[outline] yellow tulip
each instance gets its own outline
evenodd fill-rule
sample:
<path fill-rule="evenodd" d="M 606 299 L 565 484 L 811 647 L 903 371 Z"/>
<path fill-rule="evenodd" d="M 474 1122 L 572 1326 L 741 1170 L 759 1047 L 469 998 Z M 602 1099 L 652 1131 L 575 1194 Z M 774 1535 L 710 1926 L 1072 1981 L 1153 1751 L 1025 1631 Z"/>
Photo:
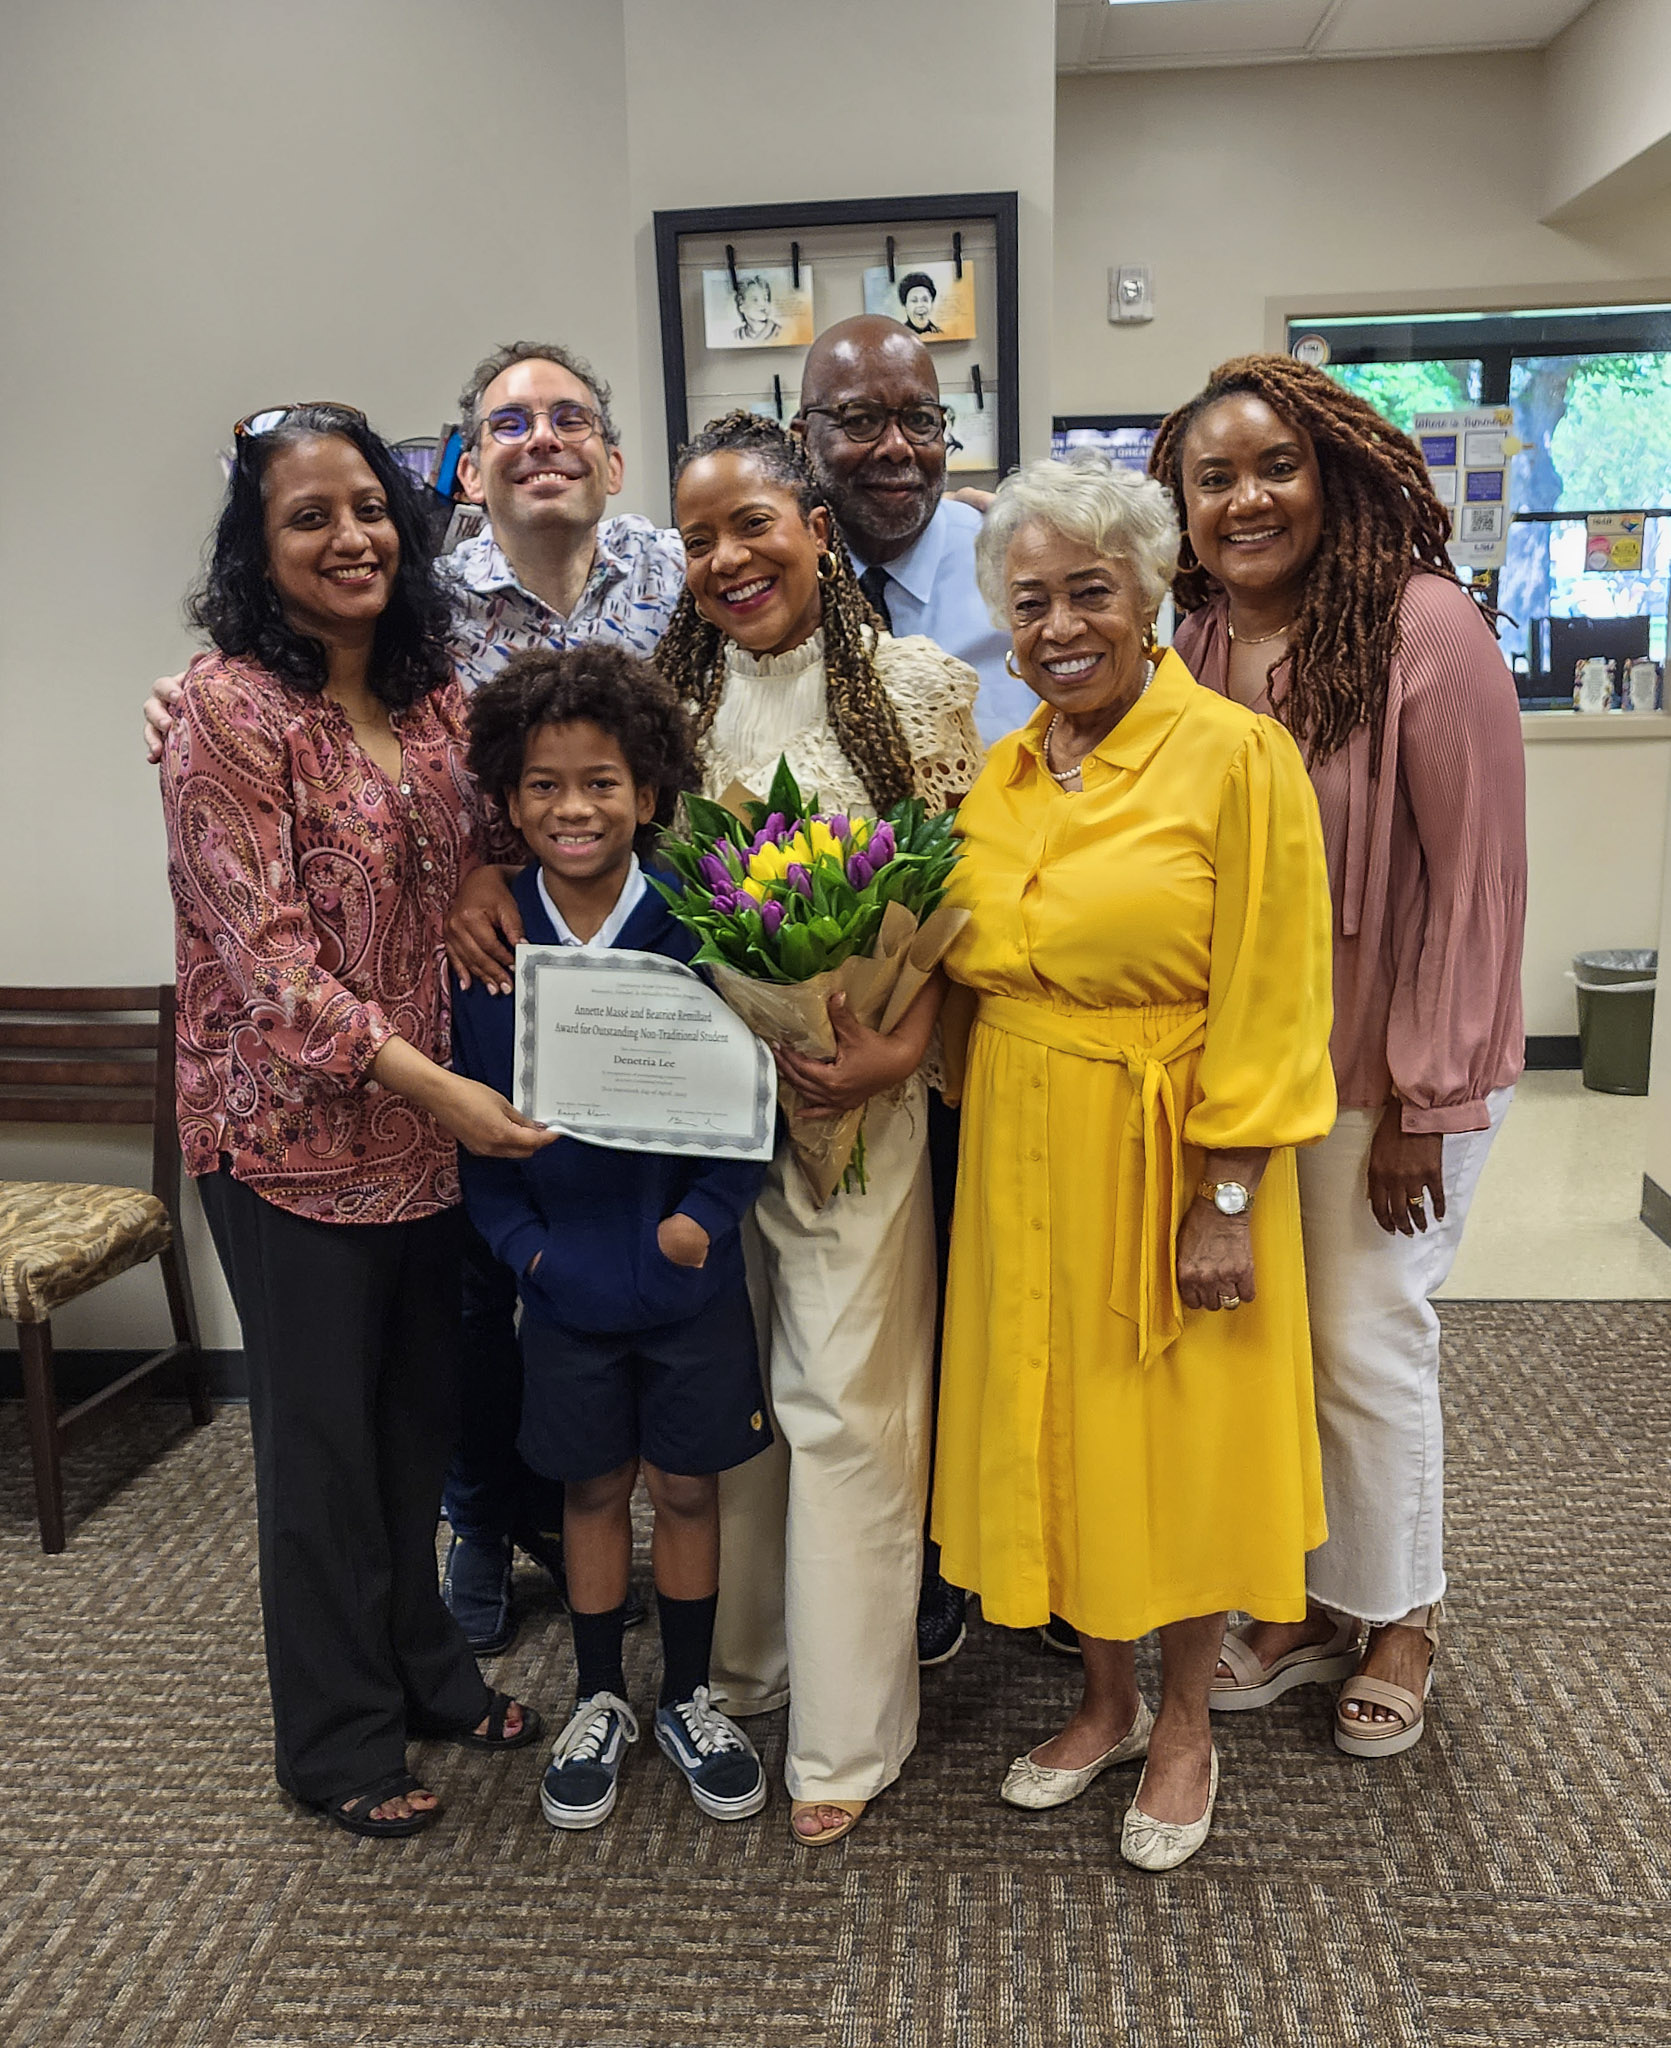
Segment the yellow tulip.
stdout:
<path fill-rule="evenodd" d="M 762 882 L 769 882 L 782 879 L 787 863 L 783 849 L 768 840 L 751 857 L 748 864 L 748 876 Z"/>
<path fill-rule="evenodd" d="M 765 885 L 751 875 L 745 878 L 741 886 L 744 893 L 750 896 L 756 903 L 764 902 L 767 893 Z"/>
<path fill-rule="evenodd" d="M 850 819 L 850 832 L 852 851 L 862 851 L 868 843 L 872 829 L 869 821 L 861 816 L 855 816 Z"/>
<path fill-rule="evenodd" d="M 804 866 L 811 866 L 812 854 L 805 832 L 796 832 L 794 837 L 788 841 L 784 849 L 784 873 L 790 863 L 797 863 Z"/>
<path fill-rule="evenodd" d="M 840 844 L 827 823 L 820 819 L 814 819 L 809 826 L 810 846 L 813 857 L 832 856 L 838 860 L 842 858 Z"/>

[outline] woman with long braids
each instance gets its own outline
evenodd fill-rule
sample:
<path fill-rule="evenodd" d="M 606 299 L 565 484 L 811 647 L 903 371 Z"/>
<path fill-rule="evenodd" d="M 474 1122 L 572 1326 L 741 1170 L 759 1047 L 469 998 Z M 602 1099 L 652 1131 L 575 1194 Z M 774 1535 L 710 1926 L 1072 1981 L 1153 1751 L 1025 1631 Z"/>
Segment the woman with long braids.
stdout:
<path fill-rule="evenodd" d="M 1309 1557 L 1307 1617 L 1299 1623 L 1257 1620 L 1227 1637 L 1211 1703 L 1218 1711 L 1260 1707 L 1294 1685 L 1346 1677 L 1333 1722 L 1337 1746 L 1358 1758 L 1394 1756 L 1421 1739 L 1444 1589 L 1439 1324 L 1430 1299 L 1449 1273 L 1478 1175 L 1524 1062 L 1519 968 L 1525 901 L 1524 768 L 1516 694 L 1486 618 L 1457 580 L 1445 550 L 1451 524 L 1413 443 L 1366 403 L 1311 367 L 1272 354 L 1233 359 L 1161 427 L 1150 468 L 1171 492 L 1188 537 L 1173 592 L 1185 616 L 1174 645 L 1202 684 L 1282 721 L 1304 750 L 1321 810 L 1333 898 L 1335 1019 L 1331 1047 L 1341 1107 L 1333 1134 L 1298 1160 L 1329 1540 Z"/>
<path fill-rule="evenodd" d="M 916 1635 L 936 1291 L 922 1066 L 940 1004 L 938 977 L 887 1037 L 864 1028 L 832 1001 L 837 1058 L 826 1064 L 779 1051 L 779 1069 L 814 1109 L 829 1113 L 866 1103 L 866 1187 L 817 1207 L 783 1146 L 756 1209 L 772 1397 L 785 1456 L 767 1453 L 723 1483 L 724 1558 L 713 1683 L 735 1713 L 791 1700 L 786 1773 L 796 1841 L 822 1847 L 849 1832 L 869 1800 L 895 1780 L 915 1741 L 918 1696 Z M 895 640 L 880 630 L 798 442 L 762 417 L 739 411 L 712 423 L 677 456 L 673 506 L 687 555 L 687 587 L 656 659 L 693 714 L 705 792 L 718 798 L 735 780 L 763 793 L 781 756 L 826 806 L 876 813 L 915 793 L 937 807 L 957 802 L 974 782 L 983 752 L 973 720 L 976 674 L 919 635 Z"/>

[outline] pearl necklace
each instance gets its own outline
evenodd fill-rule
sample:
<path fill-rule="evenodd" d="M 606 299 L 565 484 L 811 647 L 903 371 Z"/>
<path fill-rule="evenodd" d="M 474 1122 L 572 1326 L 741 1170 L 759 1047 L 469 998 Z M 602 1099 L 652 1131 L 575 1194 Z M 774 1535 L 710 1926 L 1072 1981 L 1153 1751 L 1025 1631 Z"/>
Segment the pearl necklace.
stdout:
<path fill-rule="evenodd" d="M 1050 746 L 1059 721 L 1059 713 L 1053 715 L 1044 733 L 1041 751 L 1041 757 L 1047 773 L 1062 787 L 1081 776 L 1084 757 L 1072 767 L 1064 771 L 1058 771 L 1050 765 Z M 1146 663 L 1145 678 L 1134 704 L 1146 695 L 1155 677 L 1155 663 L 1150 661 Z"/>

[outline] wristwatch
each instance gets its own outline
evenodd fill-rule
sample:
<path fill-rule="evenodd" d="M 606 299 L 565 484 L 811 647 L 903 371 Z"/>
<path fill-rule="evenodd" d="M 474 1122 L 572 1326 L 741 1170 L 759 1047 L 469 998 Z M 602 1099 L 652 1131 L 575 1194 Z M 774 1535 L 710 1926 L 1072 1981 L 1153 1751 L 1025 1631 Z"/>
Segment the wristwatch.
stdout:
<path fill-rule="evenodd" d="M 1198 1190 L 1200 1197 L 1211 1202 L 1222 1215 L 1229 1217 L 1243 1216 L 1250 1210 L 1252 1198 L 1250 1191 L 1244 1184 L 1233 1181 L 1219 1181 L 1203 1180 Z"/>

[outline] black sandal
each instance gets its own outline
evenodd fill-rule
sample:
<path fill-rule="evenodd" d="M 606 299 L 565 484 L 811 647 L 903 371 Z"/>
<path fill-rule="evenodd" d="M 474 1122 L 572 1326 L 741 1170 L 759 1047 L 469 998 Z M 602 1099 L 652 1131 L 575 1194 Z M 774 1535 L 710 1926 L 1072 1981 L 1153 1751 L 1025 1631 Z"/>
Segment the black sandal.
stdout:
<path fill-rule="evenodd" d="M 368 1788 L 334 1800 L 314 1802 L 314 1810 L 348 1833 L 371 1838 L 396 1838 L 412 1836 L 434 1823 L 442 1810 L 440 1806 L 412 1813 L 405 1817 L 374 1818 L 374 1808 L 393 1798 L 430 1790 L 405 1770 L 392 1774 Z"/>
<path fill-rule="evenodd" d="M 475 1721 L 463 1726 L 441 1726 L 408 1719 L 414 1738 L 439 1740 L 469 1748 L 496 1752 L 520 1749 L 538 1740 L 544 1726 L 537 1711 L 501 1690 L 491 1694 L 486 1731 L 478 1734 Z M 512 1736 L 503 1731 L 510 1707 L 520 1704 L 523 1717 L 522 1727 Z"/>

